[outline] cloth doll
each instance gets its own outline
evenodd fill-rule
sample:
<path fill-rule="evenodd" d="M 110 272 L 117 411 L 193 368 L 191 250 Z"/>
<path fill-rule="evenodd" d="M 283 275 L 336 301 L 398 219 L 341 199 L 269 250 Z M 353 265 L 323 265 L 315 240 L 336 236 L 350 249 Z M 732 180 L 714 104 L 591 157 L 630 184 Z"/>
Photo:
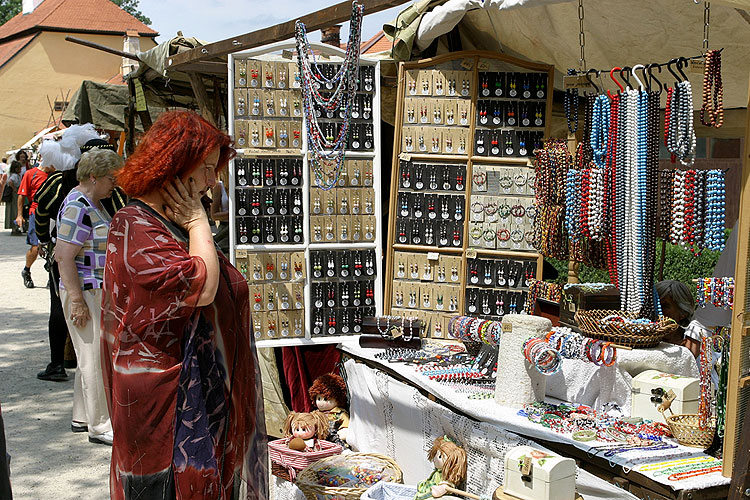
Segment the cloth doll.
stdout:
<path fill-rule="evenodd" d="M 457 445 L 457 443 L 446 435 L 437 438 L 428 454 L 428 458 L 433 464 L 435 468 L 429 477 L 418 484 L 415 500 L 425 500 L 433 498 L 439 498 L 445 495 L 447 491 L 446 487 L 457 488 L 466 478 L 467 456 L 465 450 Z"/>
<path fill-rule="evenodd" d="M 341 376 L 334 374 L 324 374 L 317 378 L 309 390 L 309 394 L 313 402 L 319 411 L 323 412 L 327 416 L 329 423 L 327 440 L 348 448 L 347 439 L 349 423 L 349 415 L 346 409 L 347 397 L 346 384 Z"/>
<path fill-rule="evenodd" d="M 289 446 L 295 438 L 301 439 L 305 445 L 304 449 L 298 451 L 321 451 L 319 441 L 326 438 L 328 430 L 328 419 L 323 413 L 316 411 L 311 413 L 301 413 L 291 412 L 288 416 L 285 422 L 284 429 L 285 437 L 290 439 Z"/>

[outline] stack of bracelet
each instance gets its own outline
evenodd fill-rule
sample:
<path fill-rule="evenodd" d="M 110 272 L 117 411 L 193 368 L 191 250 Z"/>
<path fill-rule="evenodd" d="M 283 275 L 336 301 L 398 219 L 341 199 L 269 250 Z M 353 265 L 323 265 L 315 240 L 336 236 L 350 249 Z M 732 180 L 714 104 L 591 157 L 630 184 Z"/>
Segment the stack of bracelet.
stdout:
<path fill-rule="evenodd" d="M 536 299 L 543 299 L 558 303 L 561 301 L 562 289 L 561 284 L 551 283 L 532 278 L 528 280 L 529 282 L 529 295 L 524 307 L 526 314 L 533 314 L 536 301 Z"/>
<path fill-rule="evenodd" d="M 562 360 L 560 352 L 543 339 L 536 337 L 531 337 L 524 342 L 523 349 L 524 356 L 528 362 L 532 364 L 541 374 L 548 376 L 558 372 L 561 368 Z"/>
<path fill-rule="evenodd" d="M 463 341 L 468 341 L 481 342 L 490 345 L 495 345 L 499 344 L 500 337 L 502 330 L 502 323 L 499 321 L 486 320 L 465 316 L 457 316 L 451 319 L 448 328 L 449 335 L 454 338 Z"/>
<path fill-rule="evenodd" d="M 688 478 L 716 472 L 721 472 L 722 460 L 709 456 L 698 456 L 648 464 L 637 468 L 638 472 L 648 473 L 655 477 L 668 475 L 668 481 L 676 481 L 683 480 Z"/>
<path fill-rule="evenodd" d="M 572 438 L 577 441 L 602 441 L 612 443 L 617 443 L 615 448 L 596 447 L 606 451 L 605 456 L 611 456 L 622 451 L 637 449 L 664 449 L 677 447 L 663 442 L 663 437 L 672 437 L 669 429 L 664 423 L 645 421 L 639 417 L 618 419 L 610 417 L 587 406 L 564 404 L 556 405 L 538 402 L 526 404 L 518 414 L 526 417 L 531 421 L 559 433 L 570 433 Z"/>
<path fill-rule="evenodd" d="M 547 334 L 545 338 L 552 346 L 560 352 L 561 356 L 567 359 L 575 359 L 592 362 L 597 365 L 611 366 L 616 362 L 617 356 L 617 352 L 615 347 L 611 343 L 586 337 L 574 332 L 570 328 L 558 327 L 553 327 L 552 331 Z"/>
<path fill-rule="evenodd" d="M 700 307 L 705 307 L 708 302 L 717 307 L 721 307 L 725 309 L 732 309 L 733 307 L 735 282 L 733 277 L 725 277 L 719 278 L 714 277 L 710 278 L 698 278 L 696 288 L 697 302 Z"/>

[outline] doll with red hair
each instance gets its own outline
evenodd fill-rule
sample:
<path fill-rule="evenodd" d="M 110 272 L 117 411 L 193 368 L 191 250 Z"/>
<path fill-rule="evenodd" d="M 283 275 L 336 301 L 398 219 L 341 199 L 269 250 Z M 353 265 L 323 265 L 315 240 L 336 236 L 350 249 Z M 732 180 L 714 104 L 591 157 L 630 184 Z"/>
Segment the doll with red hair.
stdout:
<path fill-rule="evenodd" d="M 329 423 L 329 431 L 327 440 L 348 448 L 347 439 L 349 423 L 349 415 L 346 410 L 347 396 L 346 384 L 342 377 L 336 374 L 324 374 L 317 378 L 309 390 L 309 395 L 317 409 L 327 416 Z"/>

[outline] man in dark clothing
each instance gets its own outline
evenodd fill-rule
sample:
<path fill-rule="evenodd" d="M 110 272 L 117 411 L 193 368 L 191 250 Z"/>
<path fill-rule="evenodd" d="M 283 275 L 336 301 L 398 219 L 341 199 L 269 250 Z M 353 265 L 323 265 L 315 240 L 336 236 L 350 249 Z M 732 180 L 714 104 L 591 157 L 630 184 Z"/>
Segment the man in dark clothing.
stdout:
<path fill-rule="evenodd" d="M 50 298 L 51 304 L 48 324 L 51 360 L 45 369 L 36 375 L 41 380 L 61 381 L 67 379 L 67 374 L 64 368 L 64 354 L 68 331 L 58 290 L 60 277 L 58 266 L 53 257 L 55 238 L 55 229 L 50 230 L 50 221 L 55 220 L 63 201 L 73 188 L 78 185 L 77 167 L 72 169 L 58 172 L 51 175 L 39 189 L 34 200 L 38 203 L 35 216 L 36 232 L 48 263 L 50 278 Z M 110 216 L 127 204 L 127 196 L 117 187 L 110 198 L 101 199 L 101 203 Z M 102 149 L 116 149 L 102 139 L 92 139 L 79 149 L 83 153 L 96 147 Z"/>

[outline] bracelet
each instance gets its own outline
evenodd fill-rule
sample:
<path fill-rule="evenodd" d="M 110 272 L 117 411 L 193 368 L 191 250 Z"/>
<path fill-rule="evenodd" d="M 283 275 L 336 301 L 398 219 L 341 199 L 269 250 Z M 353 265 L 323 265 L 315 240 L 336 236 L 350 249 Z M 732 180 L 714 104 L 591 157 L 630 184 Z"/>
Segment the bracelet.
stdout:
<path fill-rule="evenodd" d="M 497 230 L 496 235 L 499 241 L 508 241 L 510 238 L 510 233 L 508 229 L 501 229 Z"/>
<path fill-rule="evenodd" d="M 502 218 L 504 219 L 511 215 L 511 208 L 509 204 L 503 204 L 499 206 L 498 211 L 498 215 Z"/>
<path fill-rule="evenodd" d="M 489 228 L 484 230 L 483 237 L 485 241 L 489 242 L 494 240 L 495 236 L 495 232 L 491 229 L 490 230 Z"/>
<path fill-rule="evenodd" d="M 525 185 L 527 181 L 527 177 L 525 173 L 521 172 L 519 172 L 519 173 L 515 175 L 514 180 L 515 184 L 519 187 L 523 186 Z"/>
<path fill-rule="evenodd" d="M 517 204 L 519 205 L 514 205 L 511 209 L 511 214 L 515 217 L 522 217 L 525 215 L 526 211 L 525 207 L 523 205 Z"/>
<path fill-rule="evenodd" d="M 524 234 L 522 231 L 518 229 L 514 229 L 511 233 L 510 238 L 514 243 L 520 243 L 522 240 L 523 242 Z"/>
<path fill-rule="evenodd" d="M 499 186 L 505 189 L 511 188 L 513 185 L 513 180 L 510 176 L 506 175 L 503 176 L 499 178 Z"/>
<path fill-rule="evenodd" d="M 578 430 L 572 434 L 572 438 L 577 441 L 585 442 L 588 441 L 592 441 L 596 439 L 597 435 L 596 431 L 586 429 L 588 430 Z"/>
<path fill-rule="evenodd" d="M 485 205 L 484 206 L 484 211 L 487 215 L 491 215 L 495 214 L 498 210 L 498 205 L 496 204 L 498 203 L 490 202 Z"/>
<path fill-rule="evenodd" d="M 473 226 L 470 232 L 471 237 L 475 240 L 478 240 L 482 235 L 482 228 L 479 226 Z"/>
<path fill-rule="evenodd" d="M 537 211 L 535 206 L 531 205 L 527 207 L 526 208 L 526 216 L 531 219 L 533 219 L 536 217 L 536 213 Z"/>
<path fill-rule="evenodd" d="M 484 207 L 482 203 L 478 201 L 474 201 L 471 205 L 471 211 L 474 213 L 480 213 L 483 211 Z"/>

